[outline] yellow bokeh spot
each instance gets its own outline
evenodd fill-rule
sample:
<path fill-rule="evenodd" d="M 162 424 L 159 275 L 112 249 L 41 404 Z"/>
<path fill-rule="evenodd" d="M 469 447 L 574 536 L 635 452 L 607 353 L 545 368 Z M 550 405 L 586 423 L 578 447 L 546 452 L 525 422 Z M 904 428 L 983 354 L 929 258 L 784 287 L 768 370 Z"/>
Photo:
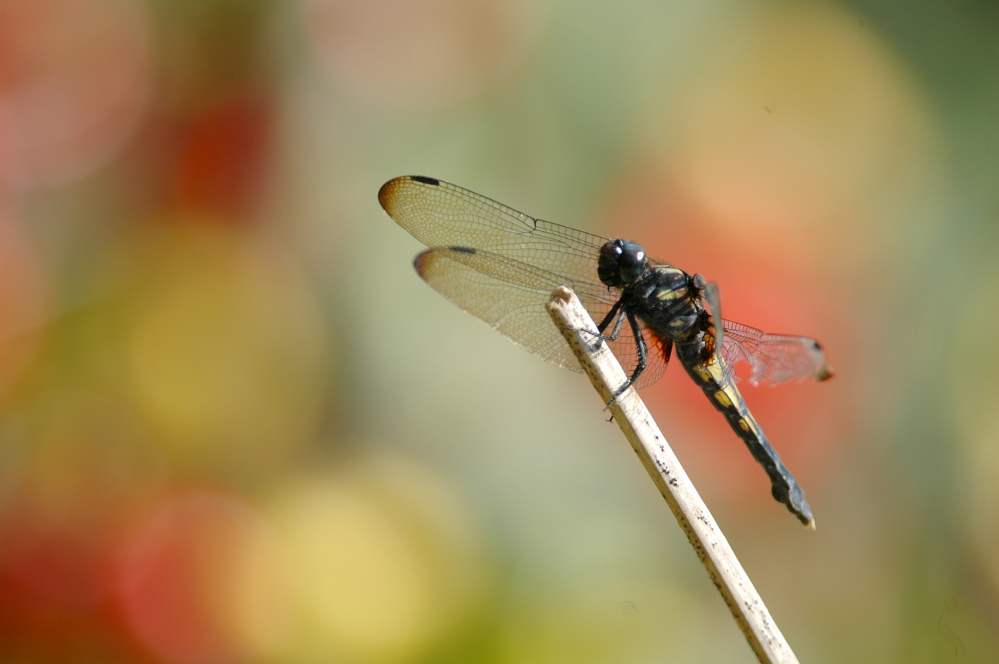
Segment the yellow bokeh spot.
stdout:
<path fill-rule="evenodd" d="M 277 496 L 270 514 L 272 527 L 247 544 L 234 570 L 234 613 L 241 631 L 261 655 L 285 661 L 320 661 L 315 658 L 355 661 L 399 661 L 418 654 L 460 621 L 483 590 L 483 564 L 473 529 L 454 498 L 415 465 L 369 460 L 335 472 L 297 482 Z"/>
<path fill-rule="evenodd" d="M 134 397 L 172 450 L 183 459 L 203 457 L 231 462 L 259 460 L 304 440 L 315 428 L 328 379 L 323 326 L 314 295 L 301 270 L 286 257 L 256 241 L 217 230 L 201 230 L 171 236 L 143 251 L 145 264 L 135 267 L 142 294 L 126 351 Z"/>

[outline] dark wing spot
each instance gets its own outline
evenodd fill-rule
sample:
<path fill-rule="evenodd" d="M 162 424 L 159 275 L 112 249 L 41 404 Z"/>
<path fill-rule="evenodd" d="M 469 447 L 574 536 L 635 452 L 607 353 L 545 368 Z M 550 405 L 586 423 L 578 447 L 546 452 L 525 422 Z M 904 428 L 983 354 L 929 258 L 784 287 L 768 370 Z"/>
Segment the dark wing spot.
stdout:
<path fill-rule="evenodd" d="M 383 208 L 389 215 L 394 217 L 396 202 L 396 195 L 401 185 L 407 181 L 413 181 L 433 186 L 440 186 L 440 181 L 433 178 L 422 176 L 401 176 L 392 179 L 383 184 L 378 192 L 378 198 L 379 202 Z"/>
<path fill-rule="evenodd" d="M 460 246 L 450 246 L 449 249 L 455 252 L 469 254 L 476 254 L 476 249 L 470 247 Z"/>

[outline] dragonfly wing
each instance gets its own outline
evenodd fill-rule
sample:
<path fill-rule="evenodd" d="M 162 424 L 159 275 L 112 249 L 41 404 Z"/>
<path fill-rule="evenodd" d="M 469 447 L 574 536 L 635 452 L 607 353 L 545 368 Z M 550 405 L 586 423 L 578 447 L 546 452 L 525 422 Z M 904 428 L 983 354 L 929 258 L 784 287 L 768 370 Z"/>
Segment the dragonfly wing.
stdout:
<path fill-rule="evenodd" d="M 578 362 L 547 313 L 546 306 L 554 289 L 564 285 L 573 290 L 596 321 L 601 320 L 616 301 L 617 293 L 587 281 L 573 280 L 571 276 L 543 269 L 493 252 L 463 247 L 438 247 L 424 251 L 416 257 L 414 264 L 419 275 L 437 291 L 469 313 L 481 319 L 513 341 L 557 365 L 576 371 L 581 371 Z M 665 363 L 660 344 L 648 329 L 642 329 L 643 334 L 650 349 L 647 368 L 638 381 L 640 388 L 649 385 L 662 375 Z M 638 360 L 633 336 L 625 324 L 616 340 L 607 341 L 629 376 Z"/>
<path fill-rule="evenodd" d="M 826 362 L 825 355 L 819 342 L 809 337 L 767 333 L 753 327 L 730 320 L 723 320 L 724 335 L 719 353 L 729 367 L 741 361 L 747 362 L 751 368 L 749 380 L 752 385 L 765 384 L 773 385 L 810 378 L 822 381 L 832 377 L 833 373 Z"/>
<path fill-rule="evenodd" d="M 733 362 L 732 358 L 726 356 L 723 351 L 725 342 L 724 326 L 718 323 L 723 320 L 721 313 L 720 292 L 716 282 L 706 282 L 701 275 L 694 275 L 695 287 L 699 289 L 701 296 L 701 302 L 710 316 L 710 322 L 709 337 L 714 356 L 719 363 L 726 379 L 737 381 L 736 377 L 731 368 Z"/>
<path fill-rule="evenodd" d="M 386 182 L 379 191 L 379 201 L 387 213 L 402 227 L 428 247 L 451 246 L 472 247 L 493 252 L 541 269 L 557 266 L 558 272 L 582 280 L 598 282 L 596 271 L 600 248 L 609 240 L 600 236 L 532 217 L 484 196 L 450 183 L 422 176 L 401 176 Z"/>
<path fill-rule="evenodd" d="M 704 285 L 703 294 L 704 298 L 707 303 L 713 324 L 714 330 L 714 335 L 716 347 L 722 346 L 724 336 L 723 327 L 718 325 L 718 321 L 722 321 L 720 298 L 720 293 L 717 284 L 713 282 L 709 282 Z"/>

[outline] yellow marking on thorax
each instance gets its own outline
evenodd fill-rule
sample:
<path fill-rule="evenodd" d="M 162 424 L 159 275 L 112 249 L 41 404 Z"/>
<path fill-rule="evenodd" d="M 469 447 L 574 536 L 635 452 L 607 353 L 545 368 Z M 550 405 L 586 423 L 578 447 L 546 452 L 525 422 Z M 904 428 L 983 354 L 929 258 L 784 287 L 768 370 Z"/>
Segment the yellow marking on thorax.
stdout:
<path fill-rule="evenodd" d="M 665 289 L 661 290 L 656 294 L 656 298 L 661 301 L 673 301 L 687 296 L 688 292 L 688 288 L 684 287 L 683 288 L 673 289 Z"/>

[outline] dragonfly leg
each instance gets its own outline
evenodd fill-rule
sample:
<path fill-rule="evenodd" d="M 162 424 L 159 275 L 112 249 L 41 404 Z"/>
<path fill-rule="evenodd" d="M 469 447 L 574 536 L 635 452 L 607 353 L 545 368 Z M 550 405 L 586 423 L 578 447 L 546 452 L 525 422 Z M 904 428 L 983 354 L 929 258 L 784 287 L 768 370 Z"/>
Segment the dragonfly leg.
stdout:
<path fill-rule="evenodd" d="M 590 351 L 594 352 L 600 348 L 603 341 L 607 340 L 611 341 L 615 341 L 618 337 L 625 316 L 618 316 L 613 331 L 610 335 L 602 334 L 614 318 L 620 311 L 622 303 L 619 299 L 608 312 L 597 326 L 598 333 L 594 334 L 587 330 L 580 330 L 596 339 Z"/>
<path fill-rule="evenodd" d="M 624 315 L 618 315 L 613 331 L 610 335 L 601 335 L 601 341 L 605 340 L 612 341 L 616 341 L 618 337 L 624 321 L 625 317 Z"/>
<path fill-rule="evenodd" d="M 607 405 L 608 407 L 616 401 L 618 397 L 634 384 L 645 369 L 647 365 L 647 345 L 643 336 L 637 319 L 633 313 L 625 310 L 624 314 L 627 318 L 635 340 L 637 355 L 637 360 L 636 365 L 631 375 L 626 382 L 616 389 L 611 399 Z"/>

